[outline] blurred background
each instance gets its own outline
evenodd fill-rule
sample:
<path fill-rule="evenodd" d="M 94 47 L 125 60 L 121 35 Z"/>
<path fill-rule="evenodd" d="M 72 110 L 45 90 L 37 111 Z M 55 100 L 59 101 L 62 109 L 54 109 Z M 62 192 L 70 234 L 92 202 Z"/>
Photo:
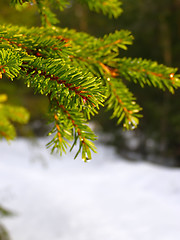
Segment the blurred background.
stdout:
<path fill-rule="evenodd" d="M 97 14 L 89 11 L 87 7 L 83 6 L 72 0 L 68 8 L 63 12 L 58 13 L 60 21 L 59 27 L 64 27 L 73 28 L 79 31 L 85 31 L 95 36 L 100 37 L 117 29 L 127 29 L 131 31 L 134 37 L 134 44 L 126 51 L 121 50 L 121 56 L 140 57 L 153 60 L 166 65 L 180 68 L 180 60 L 179 56 L 180 50 L 180 0 L 139 0 L 135 1 L 131 0 L 122 0 L 124 12 L 118 19 L 109 19 L 101 14 Z M 124 132 L 121 127 L 116 125 L 116 120 L 109 120 L 111 113 L 101 109 L 100 114 L 93 119 L 97 128 L 107 134 L 101 139 L 106 144 L 115 146 L 118 153 L 124 156 L 130 160 L 135 160 L 141 158 L 148 161 L 153 161 L 160 164 L 171 166 L 180 166 L 180 108 L 179 104 L 180 94 L 180 90 L 176 91 L 175 95 L 155 89 L 147 87 L 143 89 L 135 84 L 128 82 L 128 87 L 133 90 L 138 102 L 143 108 L 143 112 L 144 117 L 140 120 L 140 124 L 138 129 L 131 132 Z M 13 83 L 8 79 L 3 79 L 0 83 L 0 93 L 8 93 L 10 103 L 23 105 L 30 111 L 31 115 L 30 123 L 26 126 L 17 126 L 19 136 L 44 136 L 48 131 L 48 127 L 46 124 L 46 115 L 48 107 L 48 103 L 47 99 L 39 95 L 34 95 L 32 89 L 26 88 L 22 81 L 14 81 Z M 3 23 L 31 26 L 40 26 L 40 21 L 39 16 L 34 5 L 30 6 L 22 11 L 19 11 L 9 7 L 9 1 L 1 0 L 0 17 L 0 22 Z"/>

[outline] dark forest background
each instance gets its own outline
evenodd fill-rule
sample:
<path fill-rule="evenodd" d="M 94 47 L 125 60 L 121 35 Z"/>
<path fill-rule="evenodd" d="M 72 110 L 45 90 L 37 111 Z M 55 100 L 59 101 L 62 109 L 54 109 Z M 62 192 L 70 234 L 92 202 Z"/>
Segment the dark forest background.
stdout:
<path fill-rule="evenodd" d="M 89 11 L 86 7 L 79 4 L 75 1 L 71 1 L 71 5 L 63 12 L 58 13 L 60 21 L 59 27 L 64 27 L 73 28 L 79 31 L 84 31 L 99 37 L 105 34 L 121 29 L 127 29 L 131 31 L 134 37 L 134 44 L 126 51 L 121 50 L 121 56 L 140 57 L 157 61 L 166 65 L 180 68 L 180 0 L 122 0 L 124 12 L 118 19 L 109 19 L 101 14 L 97 14 Z M 112 144 L 116 146 L 118 152 L 125 155 L 131 159 L 138 157 L 158 162 L 162 164 L 180 166 L 180 91 L 178 90 L 174 95 L 149 87 L 141 88 L 134 84 L 129 82 L 129 88 L 133 90 L 137 98 L 139 103 L 143 108 L 142 112 L 144 116 L 140 121 L 139 128 L 130 133 L 125 133 L 121 126 L 117 126 L 115 119 L 109 120 L 111 112 L 105 112 L 101 109 L 100 114 L 93 119 L 101 126 L 101 129 L 107 133 L 105 136 L 111 135 L 111 138 L 104 137 L 103 141 L 107 144 Z M 30 123 L 26 126 L 17 126 L 19 135 L 32 136 L 39 136 L 47 134 L 46 115 L 48 104 L 47 99 L 39 95 L 34 95 L 33 90 L 26 87 L 23 83 L 23 79 L 12 82 L 8 79 L 1 79 L 0 84 L 0 93 L 8 93 L 10 103 L 23 105 L 30 111 L 31 115 Z M 40 19 L 36 7 L 32 5 L 25 9 L 16 9 L 8 7 L 10 0 L 1 0 L 0 6 L 0 22 L 31 27 L 40 25 Z"/>

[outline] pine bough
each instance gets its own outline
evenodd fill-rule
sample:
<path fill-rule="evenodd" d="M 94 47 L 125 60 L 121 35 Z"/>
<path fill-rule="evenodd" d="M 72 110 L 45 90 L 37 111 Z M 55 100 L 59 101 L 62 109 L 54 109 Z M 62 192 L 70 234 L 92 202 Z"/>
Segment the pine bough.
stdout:
<path fill-rule="evenodd" d="M 75 157 L 80 153 L 84 161 L 91 159 L 91 151 L 96 152 L 95 147 L 93 142 L 97 137 L 87 124 L 91 116 L 98 113 L 99 107 L 104 105 L 113 111 L 112 117 L 117 119 L 118 124 L 122 123 L 126 129 L 132 129 L 136 128 L 139 122 L 141 107 L 136 103 L 136 99 L 126 86 L 126 81 L 133 81 L 141 86 L 148 85 L 156 87 L 163 90 L 167 89 L 173 93 L 180 85 L 179 77 L 176 73 L 177 69 L 159 65 L 155 62 L 141 59 L 120 58 L 120 49 L 126 50 L 128 45 L 132 44 L 133 38 L 130 32 L 125 30 L 116 31 L 101 38 L 96 38 L 85 33 L 72 30 L 59 28 L 54 26 L 58 20 L 50 8 L 58 6 L 61 11 L 71 2 L 67 0 L 53 0 L 49 1 L 37 0 L 12 0 L 12 5 L 36 4 L 42 19 L 42 27 L 28 29 L 24 27 L 9 25 L 0 25 L 0 79 L 5 75 L 12 80 L 17 81 L 19 77 L 24 79 L 25 83 L 28 87 L 32 87 L 34 91 L 46 96 L 49 100 L 49 120 L 54 126 L 52 130 L 49 134 L 53 136 L 51 141 L 48 145 L 53 151 L 66 152 L 68 145 L 72 149 L 79 141 L 79 149 Z M 16 121 L 22 123 L 27 123 L 29 116 L 28 112 L 24 108 L 11 106 L 5 103 L 7 96 L 1 93 L 0 98 L 0 136 L 5 137 L 7 140 L 15 138 L 15 131 L 12 121 Z M 120 1 L 116 0 L 78 0 L 83 4 L 87 4 L 91 10 L 102 12 L 110 17 L 118 17 L 122 11 Z"/>

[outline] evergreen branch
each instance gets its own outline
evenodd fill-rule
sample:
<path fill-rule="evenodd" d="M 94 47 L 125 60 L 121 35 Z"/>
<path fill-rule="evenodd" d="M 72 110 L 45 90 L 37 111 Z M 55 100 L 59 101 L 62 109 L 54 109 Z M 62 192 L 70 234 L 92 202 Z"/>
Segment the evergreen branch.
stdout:
<path fill-rule="evenodd" d="M 88 115 L 96 112 L 95 108 L 99 108 L 99 103 L 100 105 L 104 101 L 104 97 L 101 93 L 102 85 L 99 79 L 95 78 L 90 74 L 81 72 L 77 69 L 67 65 L 67 64 L 60 59 L 53 60 L 51 59 L 46 59 L 36 58 L 36 60 L 31 63 L 31 67 L 25 65 L 25 63 L 23 64 L 22 73 L 26 78 L 26 82 L 28 86 L 35 87 L 35 91 L 45 95 L 51 94 L 52 99 L 55 95 L 62 104 L 68 104 L 71 106 L 76 105 L 83 106 Z"/>
<path fill-rule="evenodd" d="M 30 86 L 34 88 L 35 92 L 48 96 L 50 103 L 50 120 L 55 124 L 52 133 L 56 134 L 48 146 L 52 146 L 52 151 L 56 149 L 61 153 L 66 151 L 68 145 L 74 140 L 71 149 L 79 140 L 79 149 L 76 156 L 81 152 L 84 160 L 91 158 L 91 150 L 95 151 L 92 141 L 97 138 L 87 125 L 87 119 L 97 112 L 99 105 L 102 105 L 106 97 L 108 98 L 106 104 L 108 109 L 114 110 L 112 117 L 117 117 L 120 124 L 122 121 L 127 129 L 133 129 L 138 125 L 139 111 L 142 109 L 136 103 L 133 95 L 125 85 L 123 81 L 125 79 L 136 82 L 142 86 L 146 84 L 153 85 L 162 89 L 168 88 L 172 93 L 175 88 L 180 87 L 180 82 L 175 69 L 160 65 L 155 62 L 139 59 L 119 58 L 120 49 L 127 49 L 127 45 L 131 44 L 133 39 L 129 31 L 117 31 L 102 38 L 96 38 L 85 33 L 79 33 L 73 30 L 57 28 L 34 28 L 28 29 L 24 27 L 8 26 L 0 26 L 0 79 L 5 74 L 12 79 L 18 76 L 24 78 L 28 87 Z M 15 131 L 11 121 L 21 121 L 24 114 L 19 110 L 16 111 L 4 104 L 4 96 L 1 94 L 0 99 L 1 103 L 0 108 L 0 135 L 8 139 L 15 136 Z M 56 0 L 50 0 L 48 4 L 47 0 L 45 7 L 49 7 Z M 43 7 L 44 1 L 38 0 L 39 8 Z M 67 1 L 63 0 L 62 5 Z M 7 112 L 3 111 L 6 107 Z M 100 3 L 100 0 L 94 4 Z M 110 4 L 114 1 L 108 1 Z"/>
<path fill-rule="evenodd" d="M 110 18 L 113 17 L 117 18 L 122 12 L 121 3 L 122 5 L 121 1 L 117 0 L 78 0 L 80 3 L 85 4 L 83 3 L 87 4 L 90 10 L 95 11 L 99 13 L 101 11 L 104 15 L 108 15 Z"/>
<path fill-rule="evenodd" d="M 165 65 L 160 65 L 155 62 L 148 60 L 144 60 L 140 58 L 139 59 L 123 58 L 124 59 L 119 59 L 118 64 L 119 72 L 120 76 L 121 76 L 128 80 L 133 81 L 136 83 L 139 83 L 143 88 L 145 84 L 146 85 L 153 86 L 159 88 L 163 90 L 167 89 L 171 92 L 174 93 L 174 89 L 175 89 L 180 86 L 180 82 L 178 76 L 175 75 L 177 69 L 164 66 Z"/>
<path fill-rule="evenodd" d="M 63 152 L 66 153 L 67 146 L 71 146 L 69 142 L 73 140 L 72 128 L 71 124 L 67 123 L 67 120 L 65 125 L 64 123 L 65 121 L 65 117 L 64 114 L 59 115 L 58 111 L 60 111 L 58 108 L 54 114 L 51 110 L 53 118 L 51 120 L 55 125 L 53 129 L 49 132 L 49 135 L 54 134 L 54 136 L 52 140 L 47 144 L 47 147 L 51 148 L 51 152 L 53 152 L 55 151 L 60 153 L 61 156 Z M 53 108 L 54 110 L 54 105 Z"/>
<path fill-rule="evenodd" d="M 12 79 L 17 76 L 21 68 L 20 67 L 22 64 L 22 60 L 19 55 L 19 54 L 11 50 L 6 50 L 2 49 L 1 51 L 0 49 L 0 78 L 2 78 L 2 74 L 6 73 L 5 74 Z"/>
<path fill-rule="evenodd" d="M 99 62 L 100 67 L 101 67 L 100 71 L 102 74 L 103 76 L 105 74 L 106 75 L 114 78 L 119 76 L 119 73 L 117 68 L 114 68 L 107 65 L 101 62 Z"/>
<path fill-rule="evenodd" d="M 89 56 L 88 59 L 90 60 L 93 58 L 97 60 L 110 56 L 114 53 L 118 53 L 120 48 L 127 49 L 127 45 L 132 44 L 132 40 L 133 38 L 129 31 L 122 30 L 105 36 L 104 38 L 95 38 L 87 34 L 82 33 L 78 33 L 74 31 L 67 31 L 67 29 L 62 29 L 56 28 L 53 32 L 50 28 L 49 30 L 39 28 L 28 29 L 16 27 L 18 28 L 8 26 L 8 28 L 1 27 L 0 40 L 4 44 L 10 43 L 13 47 L 15 44 L 18 48 L 22 48 L 27 51 L 28 54 L 34 54 L 35 56 L 50 57 L 54 58 L 57 57 L 62 57 L 67 59 L 68 54 L 71 58 L 75 57 L 79 57 L 81 58 Z"/>
<path fill-rule="evenodd" d="M 116 117 L 117 118 L 118 118 L 117 124 L 119 124 L 123 121 L 124 123 L 123 125 L 127 130 L 136 128 L 139 122 L 138 118 L 142 116 L 139 113 L 140 110 L 142 110 L 139 106 L 135 101 L 136 100 L 132 93 L 129 90 L 124 84 L 122 81 L 116 78 L 112 78 L 108 77 L 107 80 L 108 90 L 107 92 L 108 96 L 108 100 L 106 101 L 107 109 L 112 109 L 113 111 L 112 118 Z"/>
<path fill-rule="evenodd" d="M 11 211 L 5 208 L 0 205 L 0 217 L 10 217 L 14 215 L 15 214 Z"/>
<path fill-rule="evenodd" d="M 15 138 L 16 134 L 15 128 L 14 127 L 11 122 L 11 121 L 16 122 L 23 124 L 27 123 L 29 119 L 29 113 L 22 107 L 18 107 L 7 104 L 5 104 L 3 103 L 7 100 L 7 96 L 3 94 L 0 94 L 0 138 L 3 137 L 7 139 L 5 140 L 11 140 Z"/>
<path fill-rule="evenodd" d="M 15 214 L 13 212 L 5 208 L 0 205 L 0 217 L 7 217 L 12 216 Z"/>
<path fill-rule="evenodd" d="M 6 119 L 2 117 L 0 119 L 0 138 L 4 138 L 3 137 L 7 140 L 13 140 L 15 138 L 16 134 L 16 132 L 14 126 Z"/>
<path fill-rule="evenodd" d="M 35 0 L 37 4 L 38 9 L 41 17 L 42 25 L 42 26 L 47 27 L 51 27 L 53 25 L 58 23 L 59 21 L 56 16 L 51 10 L 48 5 L 48 2 L 47 1 L 39 0 Z"/>
<path fill-rule="evenodd" d="M 60 11 L 62 11 L 70 5 L 69 1 L 67 0 L 53 0 L 49 1 L 52 2 L 52 6 L 56 8 L 59 8 Z"/>
<path fill-rule="evenodd" d="M 30 3 L 33 1 L 31 0 L 11 0 L 11 5 L 13 5 L 14 6 L 20 4 L 18 5 L 23 5 L 25 3 Z"/>
<path fill-rule="evenodd" d="M 72 151 L 72 149 L 76 143 L 78 138 L 79 140 L 79 149 L 75 157 L 76 158 L 81 151 L 82 153 L 82 158 L 85 162 L 86 161 L 91 159 L 91 150 L 95 152 L 95 147 L 93 143 L 91 141 L 97 140 L 95 135 L 87 125 L 86 119 L 84 118 L 83 113 L 77 111 L 78 109 L 67 108 L 63 105 L 59 103 L 58 99 L 53 99 L 55 100 L 51 102 L 51 109 L 55 109 L 51 111 L 54 117 L 55 121 L 55 126 L 51 132 L 50 131 L 50 136 L 51 134 L 56 132 L 56 133 L 53 139 L 47 146 L 52 148 L 52 151 L 56 150 L 60 152 L 61 155 L 63 153 L 61 152 L 66 152 L 67 146 L 70 143 L 67 141 L 72 141 L 74 138 L 74 142 L 71 148 Z"/>
<path fill-rule="evenodd" d="M 69 53 L 66 43 L 63 38 L 59 38 L 58 41 L 56 38 L 52 38 L 44 34 L 42 35 L 44 36 L 39 36 L 40 30 L 39 28 L 34 29 L 34 28 L 29 30 L 25 28 L 21 28 L 13 26 L 3 27 L 5 26 L 0 26 L 0 47 L 3 48 L 13 48 L 19 51 L 24 51 L 31 55 L 34 55 L 38 57 L 42 56 L 46 58 L 49 57 L 59 57 L 63 55 L 66 59 Z M 31 36 L 34 35 L 33 37 Z"/>
<path fill-rule="evenodd" d="M 133 38 L 130 32 L 126 30 L 122 30 L 120 31 L 116 31 L 113 33 L 109 33 L 111 34 L 106 35 L 102 38 L 99 38 L 97 42 L 99 46 L 90 46 L 89 49 L 93 52 L 98 52 L 99 55 L 99 51 L 103 53 L 102 54 L 103 56 L 108 54 L 109 53 L 113 51 L 116 52 L 118 52 L 118 48 L 123 48 L 121 49 L 127 50 L 127 46 L 125 45 L 131 45 L 132 43 Z"/>
<path fill-rule="evenodd" d="M 97 38 L 93 37 L 88 34 L 84 33 L 79 33 L 75 31 L 66 31 L 66 29 L 57 29 L 57 30 L 56 34 L 60 34 L 66 39 L 68 39 L 70 46 L 71 44 L 72 49 L 71 56 L 76 57 L 86 57 L 86 59 L 88 55 L 88 59 L 95 58 L 96 60 L 100 59 L 105 58 L 109 55 L 116 53 L 115 57 L 119 52 L 119 48 L 124 49 L 122 50 L 127 50 L 127 46 L 132 44 L 133 38 L 133 37 L 130 32 L 126 30 L 116 31 L 107 35 L 106 35 L 102 38 Z"/>

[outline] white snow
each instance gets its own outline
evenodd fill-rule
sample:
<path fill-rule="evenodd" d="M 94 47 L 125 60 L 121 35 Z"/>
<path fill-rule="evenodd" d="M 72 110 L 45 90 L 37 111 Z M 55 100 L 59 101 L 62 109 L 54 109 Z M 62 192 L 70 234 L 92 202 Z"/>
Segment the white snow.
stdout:
<path fill-rule="evenodd" d="M 69 154 L 61 159 L 59 156 L 51 155 L 45 147 L 45 140 L 40 139 L 35 142 L 31 142 L 23 139 L 18 139 L 9 145 L 4 141 L 0 142 L 0 205 L 15 211 L 15 217 L 5 218 L 2 221 L 10 233 L 12 240 L 129 240 L 180 240 L 180 169 L 167 168 L 140 162 L 128 162 L 120 158 L 115 152 L 113 148 L 98 144 L 98 154 L 94 154 L 93 159 L 90 163 L 85 163 L 79 160 L 73 160 L 73 154 Z"/>

